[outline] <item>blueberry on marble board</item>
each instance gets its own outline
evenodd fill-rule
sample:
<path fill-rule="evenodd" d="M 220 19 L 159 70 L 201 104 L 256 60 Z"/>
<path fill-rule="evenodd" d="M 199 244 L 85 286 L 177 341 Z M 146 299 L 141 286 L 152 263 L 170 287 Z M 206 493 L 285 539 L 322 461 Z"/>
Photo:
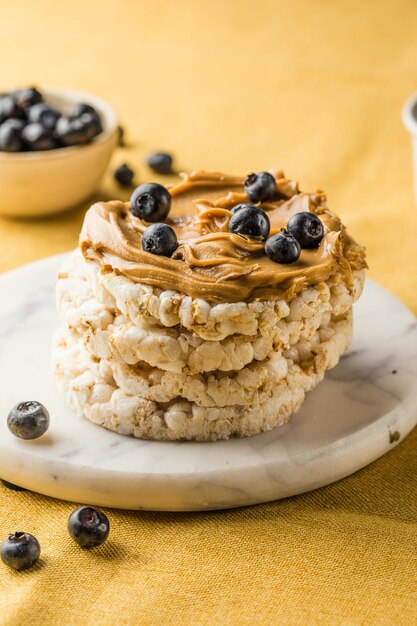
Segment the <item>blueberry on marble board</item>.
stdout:
<path fill-rule="evenodd" d="M 3 541 L 0 547 L 0 555 L 3 562 L 12 569 L 21 570 L 29 568 L 39 559 L 40 553 L 40 545 L 37 539 L 31 534 L 23 532 L 15 532 Z"/>
<path fill-rule="evenodd" d="M 47 430 L 49 426 L 50 419 L 48 411 L 40 402 L 34 401 L 27 401 L 19 403 L 12 408 L 7 419 L 7 424 L 9 429 L 12 434 L 21 439 L 30 440 L 41 437 Z"/>
<path fill-rule="evenodd" d="M 68 530 L 70 535 L 79 546 L 88 549 L 101 545 L 108 537 L 110 529 L 110 524 L 106 515 L 93 507 L 87 506 L 82 506 L 72 512 L 68 520 Z"/>
<path fill-rule="evenodd" d="M 148 183 L 138 186 L 133 192 L 130 200 L 131 210 L 134 216 L 148 222 L 162 222 L 167 216 L 171 206 L 171 196 L 166 188 L 157 183 Z"/>

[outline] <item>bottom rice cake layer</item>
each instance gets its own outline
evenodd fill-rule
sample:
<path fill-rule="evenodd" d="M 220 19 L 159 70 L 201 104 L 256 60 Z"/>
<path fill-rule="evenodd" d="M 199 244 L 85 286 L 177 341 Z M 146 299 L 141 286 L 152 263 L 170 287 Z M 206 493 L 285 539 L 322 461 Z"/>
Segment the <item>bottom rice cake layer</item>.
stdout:
<path fill-rule="evenodd" d="M 77 413 L 102 426 L 125 435 L 158 440 L 192 440 L 205 441 L 253 435 L 285 423 L 302 403 L 306 392 L 314 388 L 323 378 L 325 371 L 335 366 L 351 340 L 352 316 L 349 310 L 346 314 L 322 327 L 308 340 L 301 340 L 278 358 L 284 360 L 276 368 L 259 363 L 263 378 L 259 387 L 243 380 L 238 384 L 235 377 L 215 377 L 204 379 L 184 376 L 174 377 L 161 371 L 149 377 L 149 370 L 126 366 L 116 362 L 92 357 L 87 351 L 81 338 L 75 339 L 65 331 L 58 334 L 54 351 L 54 363 L 56 376 L 67 401 Z"/>

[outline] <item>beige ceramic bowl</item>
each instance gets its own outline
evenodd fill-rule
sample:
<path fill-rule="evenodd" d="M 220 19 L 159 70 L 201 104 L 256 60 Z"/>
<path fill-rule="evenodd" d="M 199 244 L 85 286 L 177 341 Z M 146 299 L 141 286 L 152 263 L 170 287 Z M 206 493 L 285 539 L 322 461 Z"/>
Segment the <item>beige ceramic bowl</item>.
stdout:
<path fill-rule="evenodd" d="M 46 101 L 64 113 L 68 112 L 72 105 L 82 102 L 93 105 L 100 114 L 104 131 L 96 137 L 91 144 L 36 152 L 10 153 L 0 152 L 0 215 L 19 217 L 39 216 L 66 210 L 88 199 L 94 192 L 109 163 L 116 143 L 117 129 L 117 115 L 111 107 L 99 98 L 88 94 L 71 90 L 55 89 L 42 89 Z"/>

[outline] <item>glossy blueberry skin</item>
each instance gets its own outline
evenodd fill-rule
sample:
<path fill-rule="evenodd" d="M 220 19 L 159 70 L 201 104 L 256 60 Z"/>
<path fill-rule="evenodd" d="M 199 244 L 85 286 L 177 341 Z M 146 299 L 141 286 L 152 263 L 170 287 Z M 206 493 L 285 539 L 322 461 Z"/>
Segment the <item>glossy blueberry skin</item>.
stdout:
<path fill-rule="evenodd" d="M 323 224 L 317 216 L 308 212 L 302 212 L 296 214 L 290 218 L 286 229 L 298 240 L 302 248 L 308 249 L 317 247 L 320 243 L 324 235 L 324 229 Z"/>
<path fill-rule="evenodd" d="M 174 253 L 178 246 L 178 241 L 175 232 L 169 225 L 162 223 L 156 223 L 146 228 L 142 236 L 142 247 L 145 252 L 161 256 L 170 257 Z"/>
<path fill-rule="evenodd" d="M 77 145 L 81 145 L 89 143 L 92 137 L 92 134 L 90 126 L 90 122 L 81 120 L 80 118 L 70 119 L 66 117 L 62 117 L 58 119 L 54 132 L 54 135 L 60 144 L 66 147 Z"/>
<path fill-rule="evenodd" d="M 86 113 L 91 114 L 96 117 L 100 117 L 99 116 L 96 110 L 93 106 L 86 103 L 79 103 L 75 105 L 74 105 L 71 110 L 69 116 L 70 120 L 71 119 L 79 118 L 82 115 Z"/>
<path fill-rule="evenodd" d="M 20 152 L 23 148 L 22 131 L 25 125 L 25 124 L 22 120 L 10 119 L 3 122 L 0 126 L 0 150 L 8 152 Z"/>
<path fill-rule="evenodd" d="M 240 210 L 244 208 L 254 206 L 249 203 L 240 203 L 231 208 L 230 211 L 233 214 Z"/>
<path fill-rule="evenodd" d="M 51 130 L 43 127 L 40 123 L 31 123 L 26 125 L 22 131 L 22 138 L 24 146 L 29 150 L 37 151 L 50 150 L 57 148 L 58 146 L 57 142 Z"/>
<path fill-rule="evenodd" d="M 131 187 L 133 182 L 134 176 L 134 171 L 126 164 L 121 164 L 114 172 L 114 177 L 118 184 L 125 187 Z"/>
<path fill-rule="evenodd" d="M 100 116 L 96 109 L 91 105 L 84 103 L 79 103 L 72 108 L 69 115 L 69 120 L 72 122 L 77 122 L 82 124 L 86 129 L 89 139 L 91 139 L 98 135 L 103 130 Z"/>
<path fill-rule="evenodd" d="M 49 105 L 45 103 L 39 103 L 32 106 L 28 111 L 28 121 L 31 123 L 38 123 L 45 128 L 50 129 L 54 129 L 58 120 L 62 115 L 55 109 Z"/>
<path fill-rule="evenodd" d="M 39 559 L 40 553 L 40 545 L 36 538 L 31 534 L 22 532 L 16 532 L 3 541 L 0 547 L 0 555 L 3 562 L 12 569 L 21 570 L 29 568 Z"/>
<path fill-rule="evenodd" d="M 89 112 L 85 112 L 73 121 L 76 122 L 77 120 L 85 126 L 90 139 L 92 139 L 102 132 L 103 130 L 102 126 L 101 121 L 97 114 L 94 114 Z"/>
<path fill-rule="evenodd" d="M 17 103 L 14 97 L 10 95 L 4 95 L 0 100 L 0 124 L 9 119 L 19 119 L 24 120 L 26 117 L 25 111 Z"/>
<path fill-rule="evenodd" d="M 295 262 L 300 258 L 301 248 L 299 242 L 290 234 L 285 229 L 281 229 L 281 231 L 268 238 L 265 244 L 265 253 L 273 262 L 284 264 L 290 264 Z"/>
<path fill-rule="evenodd" d="M 147 222 L 162 222 L 168 215 L 171 205 L 171 197 L 167 189 L 158 183 L 147 183 L 137 187 L 132 194 L 130 201 L 131 209 L 133 215 Z"/>
<path fill-rule="evenodd" d="M 275 178 L 268 172 L 263 172 L 253 173 L 248 176 L 244 184 L 245 191 L 249 199 L 253 202 L 265 202 L 273 200 L 277 193 L 277 188 Z"/>
<path fill-rule="evenodd" d="M 11 433 L 20 439 L 29 440 L 35 439 L 41 437 L 47 430 L 49 426 L 50 420 L 49 414 L 46 408 L 40 403 L 36 401 L 29 401 L 19 403 L 12 408 L 7 418 L 7 424 Z"/>
<path fill-rule="evenodd" d="M 261 208 L 251 205 L 247 205 L 233 213 L 229 223 L 229 231 L 235 234 L 244 235 L 252 238 L 263 239 L 267 239 L 270 229 L 270 222 L 268 216 Z"/>
<path fill-rule="evenodd" d="M 18 105 L 24 109 L 28 108 L 34 105 L 43 101 L 43 97 L 40 91 L 35 87 L 31 87 L 29 88 L 21 89 L 13 92 L 12 94 L 16 101 Z"/>
<path fill-rule="evenodd" d="M 0 479 L 4 487 L 11 490 L 18 491 L 26 491 L 28 490 L 24 488 L 9 482 L 3 479 Z"/>
<path fill-rule="evenodd" d="M 102 544 L 108 537 L 110 529 L 110 524 L 106 515 L 93 507 L 83 506 L 72 512 L 68 520 L 68 530 L 70 535 L 79 546 L 88 549 L 96 547 Z"/>
<path fill-rule="evenodd" d="M 157 152 L 150 154 L 147 158 L 147 165 L 154 171 L 160 174 L 167 174 L 172 173 L 173 157 L 169 153 L 161 152 Z"/>

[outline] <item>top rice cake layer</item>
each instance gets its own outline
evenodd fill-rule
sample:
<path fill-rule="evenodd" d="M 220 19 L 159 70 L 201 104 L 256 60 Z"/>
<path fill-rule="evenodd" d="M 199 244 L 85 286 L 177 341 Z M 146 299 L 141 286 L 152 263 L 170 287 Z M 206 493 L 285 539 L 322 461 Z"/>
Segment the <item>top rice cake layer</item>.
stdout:
<path fill-rule="evenodd" d="M 310 288 L 320 291 L 325 283 L 335 303 L 346 300 L 346 307 L 359 297 L 364 278 L 363 271 L 366 266 L 364 250 L 349 235 L 338 217 L 329 211 L 324 192 L 308 193 L 300 192 L 297 183 L 284 177 L 282 172 L 275 172 L 277 191 L 275 200 L 257 204 L 268 214 L 271 225 L 270 235 L 285 227 L 292 216 L 301 212 L 309 212 L 318 216 L 324 225 L 324 237 L 315 249 L 303 249 L 299 260 L 290 264 L 276 263 L 266 256 L 263 242 L 229 232 L 230 209 L 242 202 L 249 202 L 244 190 L 244 178 L 213 173 L 196 172 L 183 178 L 182 182 L 169 189 L 172 200 L 171 210 L 166 221 L 176 232 L 179 245 L 171 258 L 150 254 L 142 249 L 141 238 L 147 224 L 132 214 L 128 203 L 118 202 L 96 203 L 87 213 L 80 238 L 80 249 L 85 261 L 83 271 L 98 301 L 116 308 L 133 324 L 147 323 L 170 328 L 180 326 L 206 340 L 220 340 L 235 334 L 253 336 L 266 324 L 274 323 L 288 316 L 291 305 L 301 294 Z"/>

